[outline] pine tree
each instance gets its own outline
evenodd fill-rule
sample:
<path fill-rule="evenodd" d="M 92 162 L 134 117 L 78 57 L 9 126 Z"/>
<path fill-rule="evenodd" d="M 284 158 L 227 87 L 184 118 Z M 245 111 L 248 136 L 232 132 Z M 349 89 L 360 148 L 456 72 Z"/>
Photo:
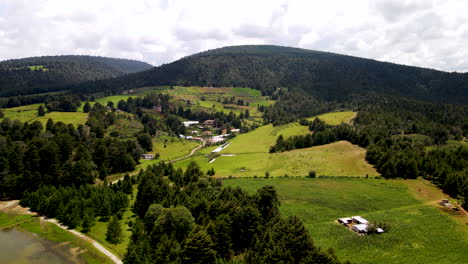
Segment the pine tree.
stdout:
<path fill-rule="evenodd" d="M 38 116 L 44 116 L 46 113 L 44 108 L 41 104 L 38 108 Z"/>
<path fill-rule="evenodd" d="M 85 113 L 89 113 L 91 109 L 91 107 L 89 103 L 90 102 L 86 102 L 83 108 L 83 112 Z"/>
<path fill-rule="evenodd" d="M 114 244 L 118 244 L 121 242 L 122 238 L 122 230 L 119 222 L 117 218 L 118 217 L 112 217 L 108 224 L 107 229 L 106 236 L 106 240 L 111 243 Z"/>

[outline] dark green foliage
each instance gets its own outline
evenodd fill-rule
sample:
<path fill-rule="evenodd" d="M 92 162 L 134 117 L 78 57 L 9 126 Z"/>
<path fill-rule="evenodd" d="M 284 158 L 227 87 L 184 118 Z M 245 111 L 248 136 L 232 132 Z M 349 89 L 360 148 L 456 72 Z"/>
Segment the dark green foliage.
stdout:
<path fill-rule="evenodd" d="M 421 176 L 432 181 L 440 187 L 443 191 L 452 196 L 461 198 L 465 203 L 465 208 L 467 204 L 468 182 L 468 175 L 467 171 L 468 165 L 468 150 L 465 146 L 450 150 L 438 149 L 426 152 L 423 146 L 415 142 L 409 138 L 398 138 L 400 139 L 385 138 L 370 147 L 366 154 L 366 158 L 370 163 L 375 164 L 378 171 L 386 178 L 414 178 Z"/>
<path fill-rule="evenodd" d="M 121 210 L 128 207 L 128 196 L 116 187 L 110 188 L 106 186 L 98 186 L 84 185 L 79 188 L 73 187 L 65 187 L 43 186 L 33 192 L 26 192 L 20 202 L 21 206 L 29 207 L 33 211 L 38 212 L 52 218 L 56 218 L 65 225 L 71 228 L 74 228 L 81 225 L 85 231 L 95 224 L 95 216 L 100 216 L 106 218 L 112 214 L 116 214 Z"/>
<path fill-rule="evenodd" d="M 137 140 L 141 147 L 146 151 L 151 151 L 153 147 L 152 139 L 150 135 L 147 133 L 142 133 L 137 136 Z"/>
<path fill-rule="evenodd" d="M 99 92 L 117 93 L 125 89 L 158 85 L 176 85 L 189 86 L 193 85 L 223 87 L 250 87 L 261 90 L 266 94 L 270 94 L 278 87 L 292 87 L 299 88 L 316 97 L 330 100 L 343 99 L 355 95 L 374 93 L 407 97 L 429 101 L 466 104 L 468 100 L 466 92 L 468 85 L 468 75 L 459 73 L 449 73 L 428 69 L 399 65 L 337 54 L 286 47 L 261 45 L 257 46 L 238 46 L 221 48 L 204 52 L 183 58 L 175 62 L 154 68 L 148 71 L 104 81 L 99 81 L 85 84 L 79 89 L 88 92 Z"/>
<path fill-rule="evenodd" d="M 38 108 L 38 116 L 44 116 L 46 113 L 44 108 L 41 104 Z"/>
<path fill-rule="evenodd" d="M 116 218 L 118 217 L 111 217 L 111 219 L 108 224 L 106 234 L 106 240 L 111 243 L 114 244 L 119 244 L 122 240 L 122 229 L 118 219 Z"/>
<path fill-rule="evenodd" d="M 129 60 L 99 57 L 85 56 L 51 56 L 47 57 L 38 57 L 10 60 L 0 62 L 0 96 L 5 96 L 46 92 L 64 90 L 68 90 L 67 86 L 81 83 L 85 81 L 89 81 L 115 77 L 134 72 L 142 71 L 151 68 L 151 65 L 141 62 Z M 43 66 L 43 69 L 36 70 L 28 68 L 31 66 Z"/>
<path fill-rule="evenodd" d="M 85 113 L 89 113 L 91 109 L 90 103 L 87 101 L 83 107 L 83 112 Z"/>
<path fill-rule="evenodd" d="M 136 141 L 132 140 L 123 141 L 111 138 L 99 139 L 88 133 L 82 125 L 76 129 L 72 126 L 59 122 L 54 123 L 50 118 L 47 123 L 45 133 L 41 124 L 38 120 L 30 124 L 4 119 L 0 124 L 0 184 L 0 198 L 21 198 L 22 192 L 35 190 L 42 185 L 67 186 L 73 185 L 77 187 L 87 184 L 92 184 L 98 176 L 101 180 L 109 173 L 120 173 L 133 170 L 140 156 L 140 147 Z"/>
<path fill-rule="evenodd" d="M 256 194 L 250 195 L 238 187 L 221 188 L 218 181 L 204 177 L 197 164 L 190 164 L 186 171 L 176 170 L 170 164 L 161 163 L 150 167 L 140 174 L 137 198 L 133 208 L 139 216 L 132 228 L 132 237 L 123 263 L 229 263 L 234 257 L 245 256 L 242 263 L 282 263 L 274 260 L 281 260 L 285 263 L 339 263 L 334 256 L 324 252 L 315 247 L 301 220 L 297 218 L 282 219 L 278 209 L 279 203 L 275 189 L 270 186 L 262 187 Z M 166 175 L 173 183 L 167 183 Z"/>

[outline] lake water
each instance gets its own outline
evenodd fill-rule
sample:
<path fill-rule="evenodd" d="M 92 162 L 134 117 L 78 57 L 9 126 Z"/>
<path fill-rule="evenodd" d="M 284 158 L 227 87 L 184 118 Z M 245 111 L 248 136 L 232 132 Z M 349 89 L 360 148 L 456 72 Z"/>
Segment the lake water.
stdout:
<path fill-rule="evenodd" d="M 21 231 L 15 228 L 10 229 L 4 229 L 0 230 L 0 264 L 27 264 L 31 263 L 36 264 L 51 264 L 76 263 L 77 261 L 70 258 L 70 248 L 64 244 L 57 244 L 41 238 L 35 234 Z"/>

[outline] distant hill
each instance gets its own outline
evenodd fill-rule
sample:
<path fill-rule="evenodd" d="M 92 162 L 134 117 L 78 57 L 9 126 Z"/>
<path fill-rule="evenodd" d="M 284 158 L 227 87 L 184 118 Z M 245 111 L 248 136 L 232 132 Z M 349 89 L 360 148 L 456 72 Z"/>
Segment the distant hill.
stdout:
<path fill-rule="evenodd" d="M 267 93 L 278 87 L 289 87 L 300 88 L 312 95 L 329 100 L 340 100 L 354 96 L 365 95 L 370 92 L 385 95 L 400 96 L 432 102 L 468 104 L 468 73 L 451 73 L 423 68 L 407 66 L 367 59 L 324 52 L 295 48 L 265 45 L 258 46 L 240 46 L 226 47 L 199 53 L 146 71 L 113 79 L 89 83 L 83 89 L 89 92 L 101 91 L 105 90 L 115 93 L 125 89 L 154 85 L 189 85 L 212 86 L 235 86 L 250 87 L 261 90 Z"/>
<path fill-rule="evenodd" d="M 101 57 L 69 55 L 71 56 L 55 56 L 35 57 L 2 61 L 0 63 L 0 96 L 6 96 L 23 94 L 38 93 L 60 90 L 66 89 L 64 87 L 86 81 L 92 81 L 111 78 L 150 69 L 152 65 L 143 62 L 132 60 Z"/>

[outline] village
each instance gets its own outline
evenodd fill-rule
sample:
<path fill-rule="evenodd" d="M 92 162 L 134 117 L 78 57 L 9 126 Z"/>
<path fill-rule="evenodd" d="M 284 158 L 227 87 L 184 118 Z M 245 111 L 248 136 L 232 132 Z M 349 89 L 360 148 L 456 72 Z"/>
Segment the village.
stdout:
<path fill-rule="evenodd" d="M 240 129 L 233 128 L 229 129 L 221 129 L 217 128 L 217 124 L 216 124 L 215 120 L 206 120 L 200 124 L 200 121 L 185 121 L 181 123 L 187 128 L 192 130 L 188 133 L 191 135 L 179 135 L 180 138 L 202 142 L 206 145 L 211 145 L 220 143 L 225 141 L 233 134 L 238 134 L 240 131 Z M 219 135 L 214 135 L 216 131 L 220 131 Z"/>
<path fill-rule="evenodd" d="M 205 146 L 221 144 L 219 147 L 212 151 L 213 154 L 220 152 L 231 143 L 226 143 L 226 139 L 227 140 L 235 135 L 240 133 L 240 129 L 237 128 L 225 129 L 218 128 L 215 120 L 206 120 L 201 123 L 198 121 L 183 121 L 182 123 L 187 129 L 187 135 L 180 134 L 179 137 L 183 139 L 196 141 L 202 143 L 202 146 Z M 142 154 L 142 158 L 146 160 L 152 160 L 156 158 L 154 154 L 146 153 Z M 210 163 L 214 162 L 213 158 Z"/>

